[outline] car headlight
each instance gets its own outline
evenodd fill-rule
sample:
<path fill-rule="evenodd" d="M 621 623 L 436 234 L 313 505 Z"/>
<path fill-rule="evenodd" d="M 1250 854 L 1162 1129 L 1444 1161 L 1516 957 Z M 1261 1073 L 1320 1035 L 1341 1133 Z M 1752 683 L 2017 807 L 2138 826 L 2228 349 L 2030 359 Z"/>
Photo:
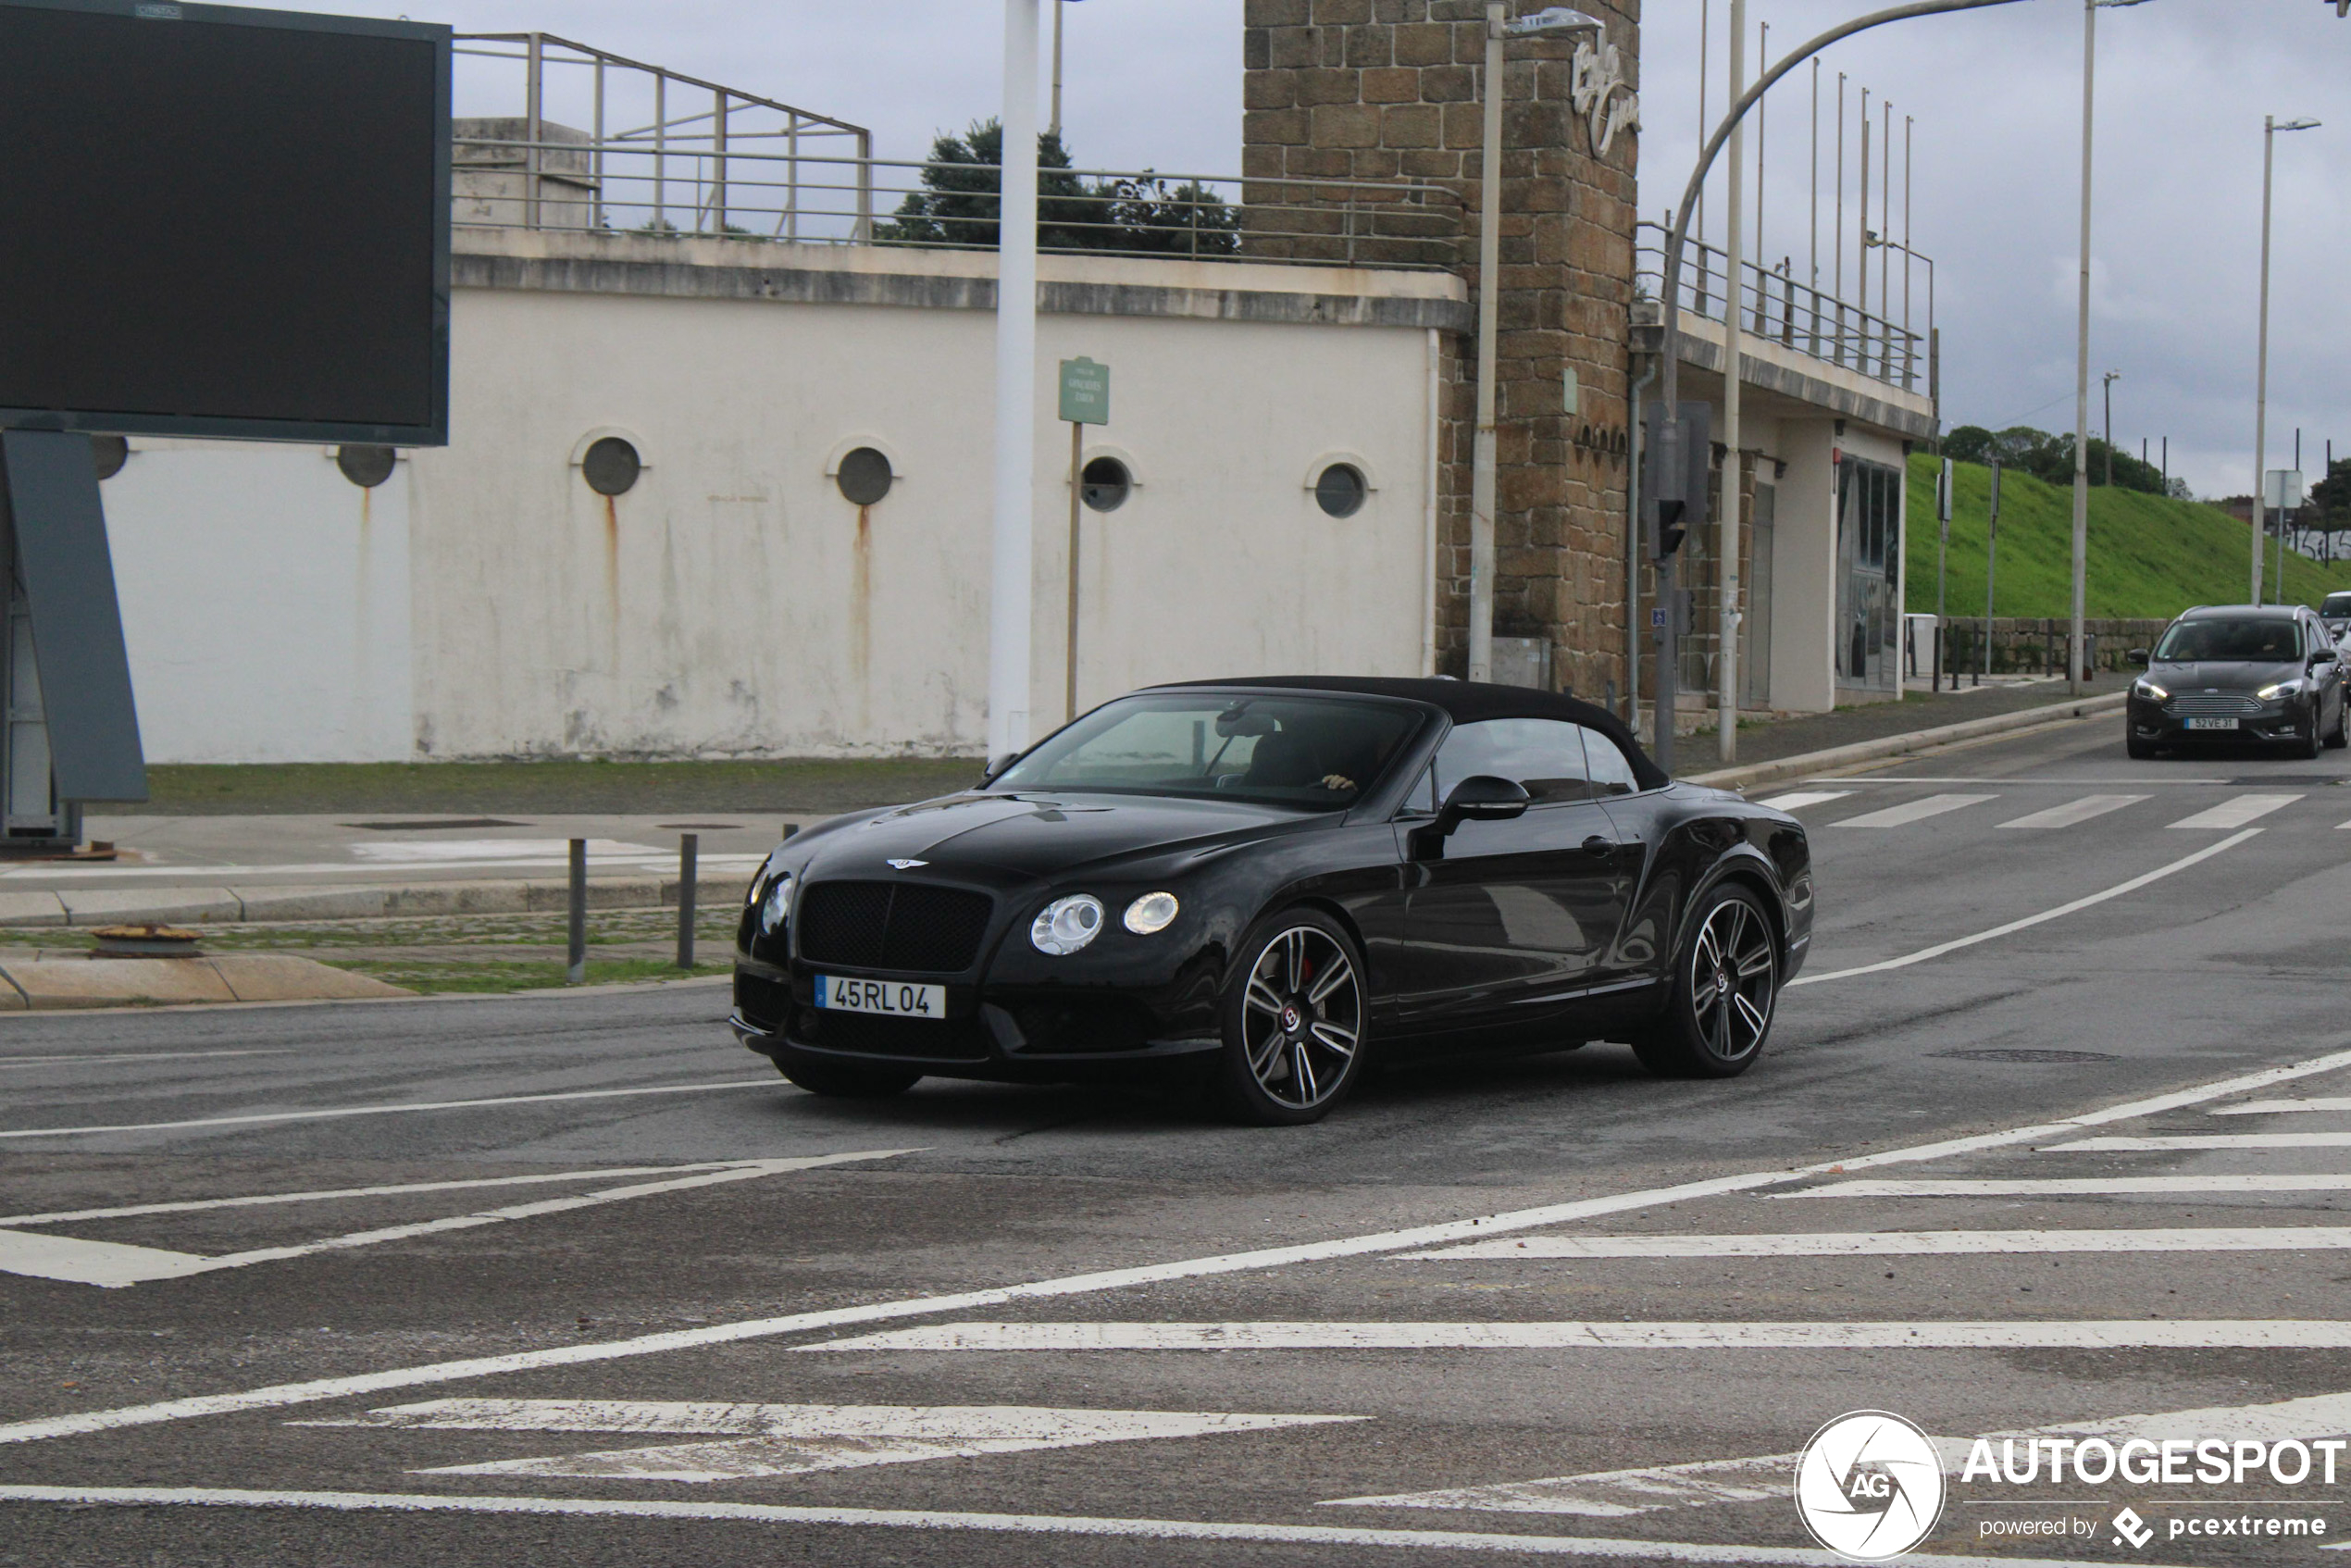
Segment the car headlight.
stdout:
<path fill-rule="evenodd" d="M 2304 688 L 2304 681 L 2297 678 L 2281 681 L 2260 689 L 2256 693 L 2257 697 L 2265 701 L 2273 700 L 2299 693 Z"/>
<path fill-rule="evenodd" d="M 1062 897 L 1048 904 L 1033 920 L 1029 932 L 1032 944 L 1046 954 L 1060 956 L 1075 953 L 1088 945 L 1101 931 L 1105 918 L 1104 905 L 1093 895 L 1081 893 Z"/>
<path fill-rule="evenodd" d="M 1129 931 L 1140 935 L 1152 935 L 1163 929 L 1176 917 L 1180 905 L 1175 894 L 1165 891 L 1153 891 L 1138 897 L 1127 906 L 1122 921 Z"/>
<path fill-rule="evenodd" d="M 759 927 L 763 934 L 771 933 L 782 925 L 787 915 L 795 880 L 791 874 L 785 873 L 777 876 L 770 885 L 761 907 Z"/>
<path fill-rule="evenodd" d="M 2143 678 L 2133 681 L 2133 694 L 2144 699 L 2160 702 L 2168 700 L 2171 693 L 2151 680 Z"/>

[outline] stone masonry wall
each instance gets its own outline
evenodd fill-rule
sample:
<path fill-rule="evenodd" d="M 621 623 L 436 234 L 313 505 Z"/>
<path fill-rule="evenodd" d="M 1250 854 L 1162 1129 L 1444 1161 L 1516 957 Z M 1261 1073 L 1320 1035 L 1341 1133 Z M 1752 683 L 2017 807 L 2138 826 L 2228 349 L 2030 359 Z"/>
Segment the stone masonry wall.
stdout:
<path fill-rule="evenodd" d="M 1499 288 L 1496 636 L 1548 637 L 1554 643 L 1554 683 L 1597 701 L 1624 688 L 1628 312 L 1632 295 L 1637 130 L 1628 126 L 1597 156 L 1588 122 L 1570 103 L 1574 36 L 1507 44 Z M 1475 290 L 1488 285 L 1476 269 L 1486 6 L 1482 0 L 1245 0 L 1244 201 L 1279 204 L 1279 230 L 1305 230 L 1300 209 L 1355 207 L 1332 224 L 1372 238 L 1354 242 L 1357 260 L 1407 262 L 1428 259 L 1435 205 L 1363 218 L 1366 193 L 1314 189 L 1311 180 L 1413 181 L 1457 193 L 1461 215 L 1443 214 L 1449 262 Z M 1443 355 L 1439 498 L 1438 670 L 1465 675 L 1475 337 L 1448 334 Z M 1585 0 L 1582 7 L 1605 21 L 1629 88 L 1637 91 L 1639 0 Z M 1564 373 L 1573 368 L 1580 384 L 1577 412 L 1564 411 Z M 1311 241 L 1291 240 L 1289 255 L 1328 256 Z M 1546 0 L 1511 0 L 1511 15 L 1537 11 Z M 1280 243 L 1245 240 L 1245 248 L 1279 255 Z"/>

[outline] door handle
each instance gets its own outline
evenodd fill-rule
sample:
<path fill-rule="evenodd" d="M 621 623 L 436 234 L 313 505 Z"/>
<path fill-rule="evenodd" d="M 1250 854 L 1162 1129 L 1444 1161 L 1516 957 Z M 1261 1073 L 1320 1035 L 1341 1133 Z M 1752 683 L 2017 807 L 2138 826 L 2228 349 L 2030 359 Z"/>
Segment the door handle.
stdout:
<path fill-rule="evenodd" d="M 1582 849 L 1586 854 L 1598 857 L 1612 853 L 1620 846 L 1613 840 L 1602 835 L 1593 835 L 1583 840 Z"/>

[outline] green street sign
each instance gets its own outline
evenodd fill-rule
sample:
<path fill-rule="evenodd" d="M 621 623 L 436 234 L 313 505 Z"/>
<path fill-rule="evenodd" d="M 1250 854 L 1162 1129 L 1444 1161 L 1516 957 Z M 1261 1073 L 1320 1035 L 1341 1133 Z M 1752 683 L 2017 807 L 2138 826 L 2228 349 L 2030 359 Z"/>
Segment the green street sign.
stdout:
<path fill-rule="evenodd" d="M 1059 417 L 1064 421 L 1080 424 L 1107 424 L 1109 420 L 1109 367 L 1083 356 L 1060 362 Z"/>

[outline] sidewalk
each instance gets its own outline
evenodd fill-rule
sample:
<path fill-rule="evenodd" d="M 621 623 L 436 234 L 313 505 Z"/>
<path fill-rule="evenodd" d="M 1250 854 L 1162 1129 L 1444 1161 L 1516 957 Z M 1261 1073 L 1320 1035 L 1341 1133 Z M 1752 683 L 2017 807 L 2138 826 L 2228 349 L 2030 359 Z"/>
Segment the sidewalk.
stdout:
<path fill-rule="evenodd" d="M 2062 677 L 2028 685 L 1986 686 L 1934 694 L 1917 691 L 1907 692 L 1901 701 L 1844 706 L 1832 713 L 1778 720 L 1742 721 L 1737 737 L 1737 762 L 1742 765 L 1771 761 L 2074 701 Z M 1682 771 L 1696 773 L 1715 766 L 1714 731 L 1678 738 L 1677 765 Z M 2083 691 L 2085 697 L 2110 696 L 2125 691 L 2136 672 L 2103 672 Z"/>

